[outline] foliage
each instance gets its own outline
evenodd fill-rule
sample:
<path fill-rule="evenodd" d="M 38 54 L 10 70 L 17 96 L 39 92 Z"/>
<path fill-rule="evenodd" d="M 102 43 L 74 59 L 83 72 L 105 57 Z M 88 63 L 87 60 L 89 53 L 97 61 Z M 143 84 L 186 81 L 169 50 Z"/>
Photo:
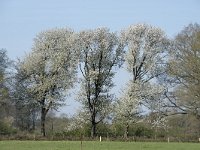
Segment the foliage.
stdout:
<path fill-rule="evenodd" d="M 200 72 L 199 68 L 200 62 L 200 54 L 199 56 L 200 50 L 200 25 L 196 24 L 190 24 L 181 31 L 175 38 L 173 48 L 171 51 L 171 56 L 169 65 L 168 70 L 169 68 L 169 76 L 170 76 L 175 79 L 174 80 L 175 84 L 176 82 L 175 94 L 174 94 L 177 102 L 176 105 L 179 106 L 179 111 L 188 113 L 193 114 L 197 116 L 199 116 L 200 112 L 199 111 L 200 105 L 199 96 L 200 90 L 199 92 L 200 86 L 199 82 Z"/>
<path fill-rule="evenodd" d="M 12 128 L 13 127 L 8 124 L 4 122 L 0 121 L 0 136 L 3 135 L 9 135 L 14 134 L 18 131 L 16 129 Z"/>
<path fill-rule="evenodd" d="M 14 77 L 15 80 L 13 84 L 12 91 L 12 101 L 14 105 L 15 109 L 15 115 L 14 113 L 15 122 L 15 126 L 21 130 L 22 131 L 30 131 L 35 130 L 36 119 L 37 119 L 39 112 L 39 105 L 35 99 L 34 100 L 34 96 L 29 89 L 30 84 L 29 83 L 26 79 L 26 77 L 20 68 L 19 69 L 17 64 L 16 67 L 17 72 Z"/>
<path fill-rule="evenodd" d="M 139 125 L 141 126 L 136 126 L 135 129 L 134 136 L 139 137 L 143 137 L 152 138 L 154 133 L 154 131 L 153 130 L 148 128 L 143 125 Z"/>
<path fill-rule="evenodd" d="M 4 119 L 3 118 L 10 115 L 11 111 L 11 106 L 10 95 L 8 83 L 9 78 L 8 74 L 8 70 L 7 70 L 10 66 L 11 65 L 11 61 L 9 59 L 7 55 L 7 53 L 5 49 L 0 49 L 0 119 Z"/>
<path fill-rule="evenodd" d="M 172 137 L 176 137 L 181 139 L 182 140 L 196 139 L 199 138 L 200 133 L 199 129 L 199 125 L 200 123 L 199 119 L 192 115 L 179 115 L 181 114 L 173 116 L 168 117 L 168 127 L 169 125 L 168 132 L 169 132 L 168 135 Z"/>

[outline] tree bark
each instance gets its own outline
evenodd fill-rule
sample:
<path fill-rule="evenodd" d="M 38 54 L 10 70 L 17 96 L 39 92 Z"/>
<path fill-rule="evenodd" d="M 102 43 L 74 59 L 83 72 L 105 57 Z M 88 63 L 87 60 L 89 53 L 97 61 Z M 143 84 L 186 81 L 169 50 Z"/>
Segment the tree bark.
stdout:
<path fill-rule="evenodd" d="M 32 130 L 35 131 L 35 120 L 33 118 L 32 123 Z"/>
<path fill-rule="evenodd" d="M 95 120 L 92 120 L 91 134 L 91 138 L 97 137 L 96 136 L 96 124 Z"/>
<path fill-rule="evenodd" d="M 32 131 L 35 131 L 35 125 L 36 127 L 35 122 L 36 118 L 35 120 L 36 116 L 35 112 L 36 114 L 35 109 L 33 113 L 32 111 Z M 35 106 L 34 105 L 34 107 L 35 107 Z"/>
<path fill-rule="evenodd" d="M 45 98 L 41 101 L 40 105 L 41 103 L 41 134 L 45 137 L 46 136 L 45 125 L 46 115 L 51 107 L 52 105 L 52 101 L 50 102 L 49 103 L 46 109 L 45 104 Z"/>
<path fill-rule="evenodd" d="M 45 137 L 46 136 L 45 125 L 46 113 L 46 109 L 44 108 L 42 108 L 41 113 L 41 134 Z"/>
<path fill-rule="evenodd" d="M 128 133 L 129 125 L 128 122 L 125 126 L 124 135 L 124 139 L 126 139 L 127 141 L 128 137 Z"/>
<path fill-rule="evenodd" d="M 96 136 L 96 123 L 97 125 L 96 121 L 95 110 L 93 107 L 93 110 L 91 120 L 92 125 L 91 128 L 91 138 L 97 137 Z"/>

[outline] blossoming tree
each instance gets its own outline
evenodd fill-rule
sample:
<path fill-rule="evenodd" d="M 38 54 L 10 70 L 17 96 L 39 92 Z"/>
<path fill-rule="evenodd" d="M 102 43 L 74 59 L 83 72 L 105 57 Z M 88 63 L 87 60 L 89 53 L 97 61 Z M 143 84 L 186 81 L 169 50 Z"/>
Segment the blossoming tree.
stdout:
<path fill-rule="evenodd" d="M 78 36 L 80 44 L 78 44 L 81 52 L 81 61 L 80 66 L 81 72 L 83 77 L 81 81 L 82 85 L 81 86 L 81 90 L 78 99 L 82 104 L 84 108 L 85 112 L 89 114 L 90 118 L 88 118 L 91 123 L 91 137 L 96 137 L 96 125 L 104 119 L 108 114 L 113 97 L 109 92 L 114 85 L 112 79 L 115 74 L 113 68 L 116 67 L 121 66 L 123 61 L 123 47 L 118 37 L 115 33 L 110 32 L 107 28 L 99 28 L 94 30 L 88 30 L 80 32 Z"/>
<path fill-rule="evenodd" d="M 127 50 L 125 58 L 128 72 L 132 73 L 132 78 L 129 82 L 127 87 L 123 91 L 123 95 L 119 99 L 116 105 L 116 115 L 118 119 L 123 120 L 125 127 L 125 138 L 127 138 L 128 128 L 130 123 L 137 121 L 137 116 L 140 112 L 139 109 L 141 104 L 144 104 L 146 100 L 150 100 L 158 94 L 162 93 L 162 88 L 157 86 L 151 82 L 153 80 L 165 71 L 163 67 L 164 62 L 165 58 L 165 53 L 164 53 L 168 46 L 168 41 L 165 36 L 163 31 L 160 29 L 149 25 L 143 24 L 136 24 L 138 25 L 133 25 L 129 27 L 121 32 L 122 40 L 125 45 Z"/>
<path fill-rule="evenodd" d="M 74 42 L 75 44 L 74 32 L 69 29 L 64 28 L 62 29 L 54 29 L 45 31 L 38 34 L 34 41 L 32 52 L 26 56 L 24 60 L 20 62 L 21 73 L 24 73 L 24 80 L 29 82 L 28 88 L 33 95 L 35 100 L 39 103 L 41 110 L 41 132 L 44 137 L 45 135 L 45 119 L 49 109 L 59 107 L 62 103 L 64 95 L 65 97 L 65 92 L 72 87 L 75 80 L 77 69 L 77 64 L 78 60 L 77 57 L 77 53 Z"/>

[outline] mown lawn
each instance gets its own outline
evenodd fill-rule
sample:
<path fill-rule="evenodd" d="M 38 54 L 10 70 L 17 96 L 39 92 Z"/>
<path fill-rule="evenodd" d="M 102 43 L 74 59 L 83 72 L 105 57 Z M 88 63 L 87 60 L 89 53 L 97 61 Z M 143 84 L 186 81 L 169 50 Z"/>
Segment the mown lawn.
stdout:
<path fill-rule="evenodd" d="M 200 143 L 161 143 L 137 142 L 96 142 L 86 141 L 88 142 L 83 142 L 82 146 L 82 150 L 200 150 Z M 81 150 L 81 142 L 77 141 L 0 141 L 0 150 Z"/>

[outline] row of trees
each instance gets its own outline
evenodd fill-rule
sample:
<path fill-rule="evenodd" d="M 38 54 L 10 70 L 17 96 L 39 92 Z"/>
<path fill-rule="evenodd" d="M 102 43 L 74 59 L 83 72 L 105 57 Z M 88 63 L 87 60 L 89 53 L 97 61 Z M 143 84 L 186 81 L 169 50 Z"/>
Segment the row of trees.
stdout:
<path fill-rule="evenodd" d="M 35 130 L 38 118 L 39 117 L 42 136 L 46 135 L 45 127 L 46 117 L 50 109 L 57 109 L 64 104 L 70 89 L 80 87 L 75 99 L 80 103 L 82 107 L 75 117 L 76 125 L 88 124 L 90 124 L 91 137 L 96 137 L 97 124 L 105 122 L 109 124 L 116 122 L 124 126 L 124 137 L 127 138 L 131 126 L 136 123 L 148 120 L 145 116 L 149 116 L 149 121 L 153 127 L 166 127 L 167 117 L 177 114 L 187 114 L 192 115 L 199 119 L 200 114 L 199 109 L 200 105 L 199 96 L 199 80 L 200 73 L 199 69 L 200 57 L 200 25 L 196 24 L 191 24 L 186 27 L 173 39 L 169 39 L 161 29 L 147 24 L 132 25 L 118 33 L 110 32 L 108 28 L 100 28 L 92 30 L 86 30 L 77 33 L 70 29 L 66 28 L 59 29 L 59 28 L 49 30 L 39 33 L 34 40 L 32 51 L 22 59 L 15 63 L 10 62 L 7 57 L 5 50 L 1 50 L 0 57 L 1 72 L 0 76 L 1 82 L 1 99 L 0 103 L 2 120 L 11 116 L 9 110 L 13 110 L 14 121 L 13 125 L 21 130 Z M 113 78 L 120 67 L 125 67 L 132 77 L 121 91 L 121 95 L 117 97 L 109 91 L 114 87 Z M 9 64 L 13 64 L 14 71 L 8 68 Z"/>

